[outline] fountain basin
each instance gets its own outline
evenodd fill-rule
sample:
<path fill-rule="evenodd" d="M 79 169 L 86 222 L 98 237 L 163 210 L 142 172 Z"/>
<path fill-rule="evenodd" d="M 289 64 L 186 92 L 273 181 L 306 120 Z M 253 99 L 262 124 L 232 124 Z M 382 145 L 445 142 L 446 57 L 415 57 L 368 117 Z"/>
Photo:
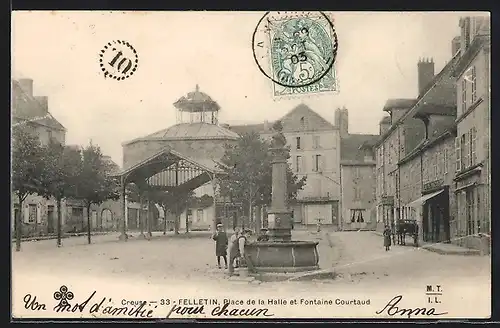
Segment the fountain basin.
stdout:
<path fill-rule="evenodd" d="M 288 241 L 274 242 L 256 242 L 250 243 L 245 246 L 245 252 L 249 257 L 256 271 L 261 272 L 290 273 L 297 272 L 318 270 L 319 256 L 317 250 L 318 242 L 308 241 Z"/>

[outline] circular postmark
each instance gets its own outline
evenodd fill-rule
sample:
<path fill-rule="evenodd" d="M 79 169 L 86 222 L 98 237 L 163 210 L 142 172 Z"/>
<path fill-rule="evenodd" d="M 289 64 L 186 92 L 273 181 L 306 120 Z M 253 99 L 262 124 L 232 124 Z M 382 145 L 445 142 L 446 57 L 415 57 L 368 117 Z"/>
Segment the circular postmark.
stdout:
<path fill-rule="evenodd" d="M 123 80 L 128 78 L 136 72 L 138 65 L 138 55 L 136 50 L 129 42 L 121 40 L 114 40 L 107 43 L 99 53 L 99 62 L 100 68 L 103 73 L 105 78 L 109 77 L 116 80 Z"/>
<path fill-rule="evenodd" d="M 255 61 L 260 71 L 273 82 L 283 87 L 295 88 L 309 86 L 321 80 L 330 72 L 334 64 L 338 48 L 338 41 L 336 32 L 330 19 L 323 12 L 267 12 L 259 21 L 252 37 L 252 48 Z"/>

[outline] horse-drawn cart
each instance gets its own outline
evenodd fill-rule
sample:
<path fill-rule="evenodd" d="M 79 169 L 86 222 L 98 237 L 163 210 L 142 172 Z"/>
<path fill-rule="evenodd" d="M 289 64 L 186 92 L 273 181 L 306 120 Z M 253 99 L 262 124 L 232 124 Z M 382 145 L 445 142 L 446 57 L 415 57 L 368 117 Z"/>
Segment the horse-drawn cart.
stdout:
<path fill-rule="evenodd" d="M 395 234 L 397 237 L 397 244 L 400 245 L 406 245 L 406 235 L 413 237 L 414 246 L 418 248 L 418 225 L 416 220 L 399 220 L 396 224 L 395 230 Z"/>

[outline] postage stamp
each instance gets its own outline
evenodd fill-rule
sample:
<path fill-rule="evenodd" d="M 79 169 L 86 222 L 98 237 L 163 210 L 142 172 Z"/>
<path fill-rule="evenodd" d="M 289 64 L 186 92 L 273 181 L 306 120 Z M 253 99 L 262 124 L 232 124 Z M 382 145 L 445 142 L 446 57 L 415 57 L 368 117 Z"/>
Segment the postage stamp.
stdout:
<path fill-rule="evenodd" d="M 273 96 L 278 97 L 331 92 L 337 90 L 335 69 L 334 65 L 338 49 L 338 39 L 333 23 L 328 16 L 320 12 L 268 12 L 261 18 L 254 32 L 252 43 L 255 60 L 261 72 L 272 81 Z"/>
<path fill-rule="evenodd" d="M 420 320 L 483 319 L 491 316 L 492 283 L 491 144 L 489 120 L 474 118 L 490 118 L 490 13 L 452 12 L 259 12 L 161 11 L 131 12 L 14 10 L 12 15 L 11 162 L 10 233 L 11 298 L 12 321 L 116 321 L 241 320 L 269 322 L 293 319 L 343 319 Z M 337 31 L 342 41 L 342 56 L 338 55 Z M 337 68 L 341 75 L 342 93 L 338 93 Z"/>

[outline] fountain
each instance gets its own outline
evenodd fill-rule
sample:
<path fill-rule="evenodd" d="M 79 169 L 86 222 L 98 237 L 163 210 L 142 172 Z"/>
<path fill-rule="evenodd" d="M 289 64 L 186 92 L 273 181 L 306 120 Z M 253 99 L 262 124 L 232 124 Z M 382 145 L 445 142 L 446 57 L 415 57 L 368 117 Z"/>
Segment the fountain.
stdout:
<path fill-rule="evenodd" d="M 291 239 L 292 217 L 288 204 L 287 181 L 287 159 L 288 151 L 286 147 L 286 140 L 282 132 L 282 125 L 279 120 L 273 125 L 274 134 L 272 138 L 271 152 L 272 156 L 272 194 L 271 207 L 268 211 L 268 233 L 269 241 L 259 241 L 250 243 L 246 245 L 245 250 L 251 260 L 253 268 L 256 274 L 265 273 L 289 273 L 318 270 L 318 266 L 319 256 L 316 248 L 319 242 L 307 241 L 295 241 Z"/>

